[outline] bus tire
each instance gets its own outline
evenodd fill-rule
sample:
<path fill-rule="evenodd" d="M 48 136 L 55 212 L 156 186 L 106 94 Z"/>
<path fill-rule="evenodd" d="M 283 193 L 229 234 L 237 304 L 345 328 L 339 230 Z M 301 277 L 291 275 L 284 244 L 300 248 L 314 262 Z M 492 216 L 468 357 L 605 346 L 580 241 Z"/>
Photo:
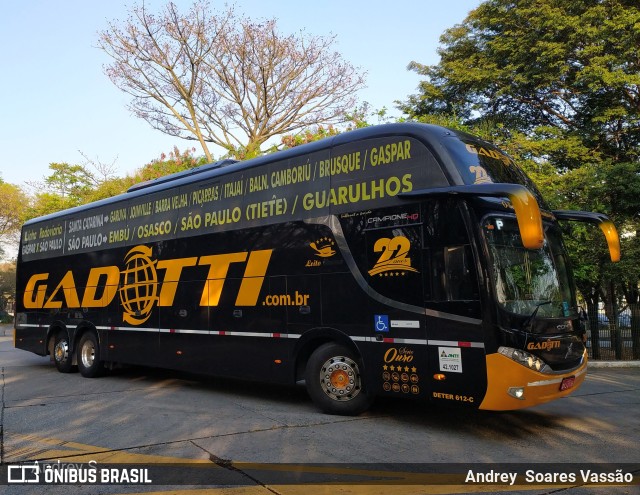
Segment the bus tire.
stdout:
<path fill-rule="evenodd" d="M 81 336 L 77 349 L 77 358 L 78 368 L 83 377 L 94 378 L 103 374 L 104 370 L 103 362 L 99 360 L 100 351 L 98 339 L 96 335 L 93 331 L 87 331 Z"/>
<path fill-rule="evenodd" d="M 372 404 L 372 395 L 365 390 L 361 373 L 362 365 L 352 351 L 341 345 L 334 343 L 327 343 L 319 347 L 312 354 L 307 364 L 305 376 L 305 380 L 308 393 L 315 404 L 325 413 L 341 415 L 356 415 L 365 411 Z"/>
<path fill-rule="evenodd" d="M 58 371 L 62 373 L 70 373 L 76 371 L 77 367 L 73 365 L 73 357 L 70 351 L 70 344 L 68 335 L 66 331 L 59 331 L 55 336 L 53 352 L 53 357 L 54 363 Z"/>

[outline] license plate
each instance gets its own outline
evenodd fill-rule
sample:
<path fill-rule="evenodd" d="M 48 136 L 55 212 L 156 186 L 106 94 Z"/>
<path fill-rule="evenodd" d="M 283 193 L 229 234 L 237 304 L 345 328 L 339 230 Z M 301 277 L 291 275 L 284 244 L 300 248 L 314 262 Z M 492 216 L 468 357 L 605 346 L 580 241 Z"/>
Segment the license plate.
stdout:
<path fill-rule="evenodd" d="M 570 376 L 572 377 L 567 377 L 562 380 L 560 387 L 560 391 L 564 391 L 569 389 L 573 387 L 575 383 L 575 376 Z"/>

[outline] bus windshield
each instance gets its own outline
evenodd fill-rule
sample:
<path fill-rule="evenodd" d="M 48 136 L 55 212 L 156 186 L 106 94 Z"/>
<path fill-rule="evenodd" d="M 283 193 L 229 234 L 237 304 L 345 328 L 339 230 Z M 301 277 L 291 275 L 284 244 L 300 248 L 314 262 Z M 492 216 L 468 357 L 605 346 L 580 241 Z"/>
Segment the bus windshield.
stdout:
<path fill-rule="evenodd" d="M 538 250 L 525 249 L 522 244 L 516 218 L 508 215 L 491 215 L 484 218 L 483 227 L 489 250 L 491 271 L 494 278 L 493 284 L 497 301 L 505 309 L 510 312 L 529 316 L 537 309 L 537 317 L 567 317 L 575 314 L 574 300 L 559 233 L 557 227 L 548 223 L 544 223 L 545 239 L 543 247 Z"/>

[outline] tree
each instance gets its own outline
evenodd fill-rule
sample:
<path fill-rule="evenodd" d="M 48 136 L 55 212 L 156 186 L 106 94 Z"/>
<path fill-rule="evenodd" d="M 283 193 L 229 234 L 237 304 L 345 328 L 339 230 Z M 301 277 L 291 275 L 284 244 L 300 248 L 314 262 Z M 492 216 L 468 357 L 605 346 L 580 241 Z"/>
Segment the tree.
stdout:
<path fill-rule="evenodd" d="M 153 180 L 168 175 L 183 171 L 206 164 L 208 160 L 203 156 L 195 156 L 195 147 L 181 151 L 175 146 L 168 154 L 162 153 L 158 159 L 154 159 L 142 167 L 136 170 L 132 175 L 128 175 L 124 177 L 116 177 L 104 175 L 102 179 L 85 194 L 83 198 L 83 204 L 115 196 L 126 192 L 128 188 L 138 183 Z"/>
<path fill-rule="evenodd" d="M 83 165 L 73 165 L 66 163 L 49 163 L 50 175 L 44 177 L 43 182 L 33 182 L 27 183 L 37 191 L 24 214 L 25 220 L 39 216 L 45 215 L 65 209 L 74 207 L 88 202 L 93 190 L 102 182 Z"/>
<path fill-rule="evenodd" d="M 9 311 L 13 312 L 16 289 L 16 267 L 15 263 L 0 263 L 0 323 L 5 323 L 12 320 L 2 313 Z"/>
<path fill-rule="evenodd" d="M 80 204 L 83 198 L 87 193 L 97 182 L 94 177 L 88 169 L 81 165 L 71 165 L 67 163 L 50 163 L 49 167 L 51 174 L 44 179 L 45 187 L 52 192 L 57 194 L 64 198 L 68 198 L 72 202 Z"/>
<path fill-rule="evenodd" d="M 162 153 L 159 159 L 155 159 L 137 171 L 134 178 L 139 182 L 151 180 L 168 175 L 204 165 L 208 162 L 205 157 L 198 157 L 194 156 L 195 148 L 191 148 L 181 152 L 176 146 L 168 154 Z"/>
<path fill-rule="evenodd" d="M 130 108 L 135 115 L 147 121 L 152 127 L 170 135 L 199 142 L 209 162 L 213 159 L 207 143 L 212 143 L 223 148 L 231 157 L 239 153 L 247 157 L 255 156 L 266 141 L 275 136 L 313 126 L 334 124 L 341 121 L 347 109 L 354 105 L 354 95 L 364 84 L 364 75 L 333 50 L 335 37 L 308 36 L 304 34 L 286 36 L 279 33 L 274 18 L 255 22 L 236 14 L 232 7 L 212 14 L 206 2 L 201 0 L 195 3 L 186 15 L 180 14 L 173 3 L 169 3 L 158 16 L 148 12 L 144 5 L 134 7 L 126 23 L 110 22 L 108 29 L 100 33 L 98 46 L 114 60 L 104 70 L 115 86 L 132 96 Z"/>
<path fill-rule="evenodd" d="M 568 167 L 578 166 L 585 157 L 610 157 L 619 162 L 637 160 L 640 138 L 638 119 L 640 112 L 640 60 L 637 56 L 637 47 L 640 40 L 640 8 L 635 0 L 580 0 L 572 2 L 559 2 L 555 0 L 488 0 L 470 13 L 463 23 L 447 30 L 441 38 L 440 63 L 430 67 L 412 61 L 409 68 L 426 77 L 420 86 L 420 94 L 412 96 L 400 107 L 411 116 L 438 114 L 456 115 L 463 120 L 490 119 L 531 135 L 538 134 L 548 142 L 570 139 L 574 142 L 563 156 L 561 147 L 556 147 L 555 165 Z"/>
<path fill-rule="evenodd" d="M 49 164 L 50 175 L 44 177 L 42 181 L 31 181 L 27 184 L 36 191 L 27 203 L 21 208 L 23 212 L 22 217 L 23 221 L 87 203 L 94 188 L 101 184 L 101 180 L 92 174 L 85 165 L 73 165 L 66 163 L 54 163 Z"/>
<path fill-rule="evenodd" d="M 616 268 L 602 258 L 599 243 L 593 242 L 592 231 L 577 228 L 567 239 L 570 252 L 580 254 L 574 261 L 578 284 L 585 299 L 594 308 L 603 299 L 611 309 L 620 292 L 624 293 L 631 309 L 634 332 L 634 355 L 640 355 L 640 303 L 637 290 L 640 286 L 638 236 L 640 229 L 640 61 L 636 53 L 640 39 L 640 7 L 635 0 L 578 0 L 571 2 L 552 0 L 488 0 L 483 3 L 460 24 L 446 31 L 441 38 L 440 62 L 432 67 L 413 62 L 408 67 L 425 77 L 417 93 L 400 106 L 410 117 L 424 119 L 457 119 L 464 125 L 483 129 L 509 152 L 516 155 L 555 207 L 603 211 L 612 217 L 623 235 L 623 263 Z M 611 315 L 608 322 L 615 327 L 616 319 Z"/>
<path fill-rule="evenodd" d="M 386 107 L 372 112 L 369 104 L 366 102 L 357 107 L 351 112 L 345 114 L 345 122 L 340 126 L 336 126 L 330 125 L 326 127 L 321 125 L 311 128 L 305 129 L 298 133 L 285 135 L 281 137 L 281 141 L 282 149 L 286 149 L 331 137 L 352 130 L 371 126 L 370 119 L 377 118 L 377 124 L 401 121 L 388 116 Z M 274 147 L 268 151 L 273 152 L 277 151 L 277 147 Z"/>
<path fill-rule="evenodd" d="M 92 179 L 95 183 L 97 185 L 115 178 L 117 169 L 116 165 L 117 157 L 110 163 L 102 162 L 99 158 L 93 159 L 89 158 L 86 154 L 79 150 L 78 150 L 85 160 L 83 167 L 85 170 L 89 170 L 89 165 L 95 172 L 90 174 Z"/>
<path fill-rule="evenodd" d="M 23 215 L 24 209 L 29 203 L 27 196 L 18 186 L 5 182 L 0 179 L 0 197 L 3 199 L 0 202 L 0 258 L 2 258 L 9 247 L 17 246 L 21 226 L 25 219 Z"/>

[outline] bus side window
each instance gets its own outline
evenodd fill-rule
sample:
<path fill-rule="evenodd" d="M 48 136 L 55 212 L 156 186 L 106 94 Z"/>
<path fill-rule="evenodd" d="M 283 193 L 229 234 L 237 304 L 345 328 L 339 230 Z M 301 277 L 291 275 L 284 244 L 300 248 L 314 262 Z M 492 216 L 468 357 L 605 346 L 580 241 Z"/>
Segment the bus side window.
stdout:
<path fill-rule="evenodd" d="M 453 201 L 434 201 L 427 205 L 425 217 L 425 262 L 430 264 L 431 281 L 427 281 L 426 286 L 431 285 L 430 297 L 434 301 L 470 301 L 479 300 L 479 292 L 476 273 L 476 269 L 466 227 L 461 213 L 459 204 Z"/>
<path fill-rule="evenodd" d="M 445 281 L 446 299 L 450 301 L 461 300 L 475 300 L 479 299 L 476 279 L 474 271 L 475 267 L 473 262 L 471 250 L 469 244 L 464 246 L 446 247 L 444 249 Z"/>

